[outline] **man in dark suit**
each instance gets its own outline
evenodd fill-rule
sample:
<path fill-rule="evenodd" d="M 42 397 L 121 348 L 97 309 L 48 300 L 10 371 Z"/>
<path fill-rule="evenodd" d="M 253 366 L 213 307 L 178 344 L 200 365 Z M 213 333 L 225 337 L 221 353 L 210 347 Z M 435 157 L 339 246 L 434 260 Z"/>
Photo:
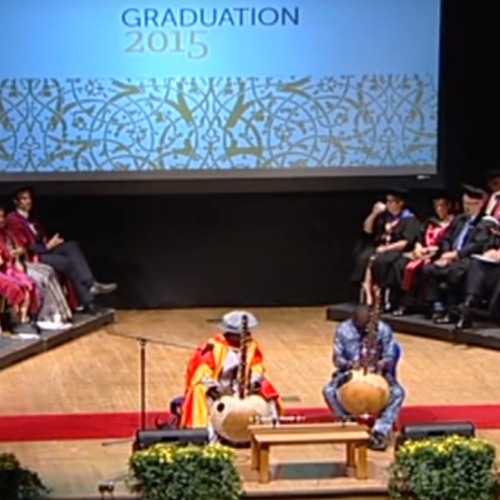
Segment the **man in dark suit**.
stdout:
<path fill-rule="evenodd" d="M 461 314 L 457 324 L 457 329 L 471 328 L 472 324 L 471 308 L 479 306 L 485 301 L 489 307 L 489 312 L 495 316 L 498 316 L 499 310 L 498 310 L 500 294 L 500 221 L 496 220 L 491 226 L 489 239 L 481 254 L 473 255 L 467 273 L 465 280 L 464 300 L 461 310 Z"/>
<path fill-rule="evenodd" d="M 50 266 L 58 272 L 68 277 L 74 288 L 81 304 L 86 311 L 90 313 L 94 312 L 94 295 L 113 292 L 116 288 L 116 284 L 104 284 L 96 281 L 85 257 L 78 244 L 73 241 L 65 241 L 58 233 L 49 238 L 31 217 L 31 213 L 33 205 L 33 193 L 29 187 L 21 187 L 14 192 L 13 199 L 16 210 L 8 214 L 6 221 L 7 226 L 21 246 L 25 249 L 26 257 L 35 262 L 39 261 Z"/>
<path fill-rule="evenodd" d="M 427 304 L 432 306 L 433 318 L 436 323 L 446 324 L 457 321 L 459 316 L 458 305 L 462 298 L 463 282 L 470 265 L 470 258 L 473 254 L 482 253 L 488 241 L 490 233 L 490 224 L 481 220 L 484 201 L 486 193 L 482 190 L 465 184 L 462 199 L 463 213 L 455 218 L 446 234 L 440 242 L 439 249 L 431 263 L 424 266 L 423 271 L 423 278 L 425 285 Z"/>

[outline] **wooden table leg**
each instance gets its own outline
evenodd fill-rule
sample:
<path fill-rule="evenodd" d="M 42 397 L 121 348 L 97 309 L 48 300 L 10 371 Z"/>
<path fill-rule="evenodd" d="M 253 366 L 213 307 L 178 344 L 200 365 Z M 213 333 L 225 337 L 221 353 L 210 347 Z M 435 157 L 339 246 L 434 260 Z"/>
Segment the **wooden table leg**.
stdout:
<path fill-rule="evenodd" d="M 253 438 L 251 440 L 251 469 L 254 470 L 259 470 L 260 451 L 258 442 Z"/>
<path fill-rule="evenodd" d="M 348 468 L 352 468 L 356 466 L 355 447 L 354 443 L 347 443 L 346 446 L 346 452 L 347 450 L 346 457 L 346 463 Z"/>
<path fill-rule="evenodd" d="M 363 480 L 368 479 L 368 473 L 367 450 L 367 444 L 361 444 L 357 446 L 358 456 L 356 471 L 356 478 L 359 480 Z"/>
<path fill-rule="evenodd" d="M 270 451 L 268 444 L 259 446 L 259 483 L 270 483 L 270 473 L 269 469 L 270 461 L 269 459 Z"/>

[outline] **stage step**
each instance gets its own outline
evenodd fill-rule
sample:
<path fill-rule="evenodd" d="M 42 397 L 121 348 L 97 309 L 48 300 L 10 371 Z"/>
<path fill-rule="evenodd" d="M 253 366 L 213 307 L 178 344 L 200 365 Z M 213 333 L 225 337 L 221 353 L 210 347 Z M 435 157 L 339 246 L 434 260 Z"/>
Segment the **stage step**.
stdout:
<path fill-rule="evenodd" d="M 103 326 L 115 322 L 115 309 L 103 308 L 93 315 L 83 314 L 75 314 L 72 328 L 64 331 L 43 331 L 38 339 L 19 339 L 4 331 L 0 336 L 0 370 L 6 367 L 35 355 L 45 352 L 64 343 L 92 332 Z"/>
<path fill-rule="evenodd" d="M 244 492 L 242 496 L 242 500 L 248 500 L 252 499 L 259 500 L 338 500 L 386 500 L 389 498 L 385 488 L 366 488 L 366 490 L 356 490 L 354 487 L 352 492 L 344 489 L 339 492 L 337 487 L 333 487 L 328 490 L 325 489 L 316 491 L 296 492 L 281 491 L 271 492 Z M 133 495 L 122 495 L 118 494 L 113 496 L 113 500 L 140 500 L 140 497 Z M 97 494 L 93 496 L 71 497 L 71 500 L 101 500 L 103 497 Z M 67 497 L 62 497 L 54 496 L 52 500 L 67 500 Z"/>
<path fill-rule="evenodd" d="M 494 323 L 482 321 L 475 323 L 474 328 L 461 330 L 457 330 L 454 325 L 438 325 L 421 315 L 394 316 L 386 313 L 382 318 L 393 327 L 395 331 L 406 334 L 437 339 L 455 343 L 481 347 L 497 350 L 500 350 L 500 327 Z M 342 303 L 327 307 L 326 315 L 328 320 L 337 322 L 345 320 L 351 315 L 354 305 L 349 303 Z"/>
<path fill-rule="evenodd" d="M 338 491 L 338 487 L 333 487 L 328 489 L 313 491 L 299 492 L 256 492 L 250 493 L 246 492 L 242 495 L 242 499 L 276 500 L 274 499 L 287 500 L 369 500 L 388 500 L 387 488 L 367 488 L 364 490 L 356 490 L 354 487 L 352 492 L 346 490 Z"/>

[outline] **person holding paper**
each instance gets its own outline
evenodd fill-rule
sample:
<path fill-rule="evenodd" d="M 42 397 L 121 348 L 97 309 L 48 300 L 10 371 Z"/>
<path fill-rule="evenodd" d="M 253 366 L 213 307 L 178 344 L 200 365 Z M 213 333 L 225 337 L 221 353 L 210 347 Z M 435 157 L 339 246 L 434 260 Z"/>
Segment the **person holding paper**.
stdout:
<path fill-rule="evenodd" d="M 490 236 L 489 228 L 490 224 L 482 220 L 482 209 L 486 194 L 483 190 L 464 184 L 462 198 L 463 212 L 453 220 L 446 234 L 440 242 L 438 252 L 432 257 L 432 262 L 424 266 L 422 272 L 425 285 L 426 303 L 432 307 L 432 315 L 435 323 L 442 324 L 455 323 L 459 316 L 458 305 L 462 297 L 463 285 L 470 263 L 472 254 L 483 252 Z"/>

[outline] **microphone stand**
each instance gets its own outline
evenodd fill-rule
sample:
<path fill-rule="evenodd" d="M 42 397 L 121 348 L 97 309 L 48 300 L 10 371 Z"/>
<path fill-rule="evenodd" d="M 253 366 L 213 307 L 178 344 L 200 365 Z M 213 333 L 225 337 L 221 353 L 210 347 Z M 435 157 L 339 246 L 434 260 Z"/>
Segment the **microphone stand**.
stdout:
<path fill-rule="evenodd" d="M 148 343 L 183 349 L 192 351 L 196 348 L 191 345 L 165 341 L 141 336 L 128 335 L 113 331 L 108 329 L 107 334 L 137 341 L 140 349 L 139 354 L 139 389 L 140 409 L 139 418 L 141 431 L 146 430 L 147 426 L 146 420 L 147 412 L 147 375 L 146 371 L 147 359 L 147 347 Z M 102 443 L 102 446 L 108 446 L 114 444 L 125 442 L 129 442 L 130 438 Z"/>
<path fill-rule="evenodd" d="M 167 347 L 188 350 L 192 353 L 196 348 L 196 346 L 174 342 L 160 340 L 142 336 L 129 335 L 117 332 L 110 328 L 105 332 L 111 335 L 137 341 L 140 347 L 139 360 L 139 376 L 140 398 L 140 413 L 139 418 L 141 431 L 146 429 L 146 420 L 147 410 L 146 405 L 147 397 L 147 378 L 146 374 L 147 356 L 147 345 L 150 343 Z M 101 446 L 109 446 L 121 443 L 129 442 L 134 438 L 123 439 L 103 442 Z M 300 397 L 296 396 L 283 396 L 281 400 L 291 402 L 296 402 L 300 401 Z M 211 322 L 216 320 L 206 320 Z"/>

